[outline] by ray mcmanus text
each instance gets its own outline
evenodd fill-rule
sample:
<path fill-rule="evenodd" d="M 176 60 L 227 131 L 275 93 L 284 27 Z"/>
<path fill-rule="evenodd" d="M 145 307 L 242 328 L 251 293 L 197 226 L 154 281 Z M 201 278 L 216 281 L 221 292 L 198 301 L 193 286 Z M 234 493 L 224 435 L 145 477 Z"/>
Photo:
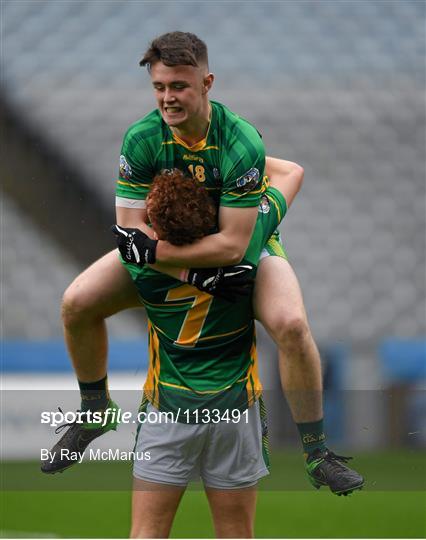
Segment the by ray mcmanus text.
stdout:
<path fill-rule="evenodd" d="M 60 459 L 69 459 L 81 463 L 86 458 L 90 461 L 150 461 L 151 457 L 150 451 L 125 451 L 118 449 L 109 449 L 105 450 L 97 449 L 89 449 L 82 452 L 72 451 L 66 448 L 62 448 L 57 451 L 50 451 L 46 448 L 40 448 L 40 457 L 42 461 L 46 461 L 53 462 L 58 452 L 60 453 Z"/>

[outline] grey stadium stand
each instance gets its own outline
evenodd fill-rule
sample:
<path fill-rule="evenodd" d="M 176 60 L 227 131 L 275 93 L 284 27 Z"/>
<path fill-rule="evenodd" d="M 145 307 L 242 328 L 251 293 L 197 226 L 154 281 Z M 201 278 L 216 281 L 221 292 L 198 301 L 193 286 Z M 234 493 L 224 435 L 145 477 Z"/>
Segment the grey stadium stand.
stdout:
<path fill-rule="evenodd" d="M 62 334 L 60 311 L 61 298 L 64 290 L 79 272 L 78 266 L 60 246 L 49 240 L 43 231 L 39 230 L 5 194 L 0 192 L 2 203 L 1 209 L 3 230 L 2 247 L 2 338 L 32 340 L 49 340 L 59 338 Z M 108 321 L 111 338 L 138 337 L 141 333 L 141 325 L 126 313 Z"/>
<path fill-rule="evenodd" d="M 313 330 L 318 339 L 372 343 L 386 335 L 418 336 L 426 334 L 424 306 L 425 216 L 424 2 L 250 2 L 244 3 L 134 2 L 44 2 L 36 1 L 4 1 L 3 57 L 4 91 L 8 101 L 60 151 L 79 168 L 104 205 L 113 206 L 114 184 L 122 136 L 128 125 L 155 107 L 147 74 L 137 64 L 151 37 L 176 28 L 198 33 L 209 45 L 211 69 L 218 77 L 211 95 L 254 123 L 263 134 L 268 153 L 299 162 L 305 167 L 305 185 L 282 227 L 284 241 L 301 282 Z M 61 280 L 72 275 L 64 270 Z"/>

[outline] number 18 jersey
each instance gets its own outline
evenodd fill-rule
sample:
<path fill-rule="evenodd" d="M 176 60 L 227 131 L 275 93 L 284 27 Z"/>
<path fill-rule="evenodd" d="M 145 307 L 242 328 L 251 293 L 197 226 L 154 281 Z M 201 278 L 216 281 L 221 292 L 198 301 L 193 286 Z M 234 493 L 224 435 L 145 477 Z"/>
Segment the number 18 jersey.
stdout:
<path fill-rule="evenodd" d="M 265 152 L 262 140 L 255 127 L 218 102 L 211 101 L 211 112 L 209 128 L 205 138 L 195 145 L 190 147 L 173 133 L 162 118 L 159 111 L 155 110 L 129 128 L 124 138 L 120 159 L 120 172 L 116 187 L 117 206 L 142 208 L 154 177 L 164 169 L 178 168 L 193 177 L 197 182 L 205 187 L 218 206 L 253 207 L 259 204 L 263 187 L 262 183 L 265 165 Z"/>

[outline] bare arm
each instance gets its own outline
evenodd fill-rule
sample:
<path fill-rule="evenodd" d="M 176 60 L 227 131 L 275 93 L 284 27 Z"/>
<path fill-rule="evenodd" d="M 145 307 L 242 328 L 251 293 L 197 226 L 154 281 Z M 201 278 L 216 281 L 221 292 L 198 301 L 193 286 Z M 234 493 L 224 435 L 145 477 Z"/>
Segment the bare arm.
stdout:
<path fill-rule="evenodd" d="M 279 190 L 286 200 L 289 208 L 302 185 L 304 176 L 304 169 L 299 165 L 293 162 L 270 157 L 266 157 L 266 169 L 265 171 L 269 178 L 271 186 Z M 151 266 L 158 271 L 169 275 L 178 279 L 182 279 L 183 268 L 158 263 Z M 232 263 L 215 263 L 209 264 L 203 264 L 203 266 L 212 266 L 230 264 Z M 182 266 L 191 266 L 187 259 L 186 261 L 176 262 Z M 201 267 L 201 265 L 193 261 L 192 266 L 196 267 Z M 188 247 L 195 246 L 201 243 L 201 241 L 189 246 L 183 246 L 183 248 Z M 222 207 L 221 211 L 226 210 L 231 210 Z M 241 258 L 231 264 L 234 264 L 242 258 Z M 198 256 L 198 249 L 195 255 Z M 201 263 L 206 262 L 202 259 Z M 211 235 L 210 238 L 217 235 Z M 182 246 L 178 249 L 182 250 Z"/>
<path fill-rule="evenodd" d="M 248 246 L 255 224 L 258 211 L 256 207 L 246 208 L 219 207 L 219 232 L 205 237 L 191 244 L 178 247 L 164 241 L 158 241 L 156 253 L 157 261 L 169 264 L 190 267 L 214 267 L 232 265 L 241 261 Z"/>
<path fill-rule="evenodd" d="M 150 265 L 153 269 L 179 279 L 181 276 L 183 267 L 187 268 L 193 266 L 200 268 L 226 266 L 240 262 L 246 250 L 252 234 L 257 214 L 257 208 L 236 208 L 220 207 L 219 222 L 220 232 L 205 237 L 198 241 L 186 246 L 174 246 L 168 242 L 158 241 L 156 253 L 157 261 L 155 265 Z M 147 214 L 146 209 L 137 209 L 116 207 L 117 224 L 123 227 L 130 227 L 140 229 L 154 239 L 154 231 L 146 224 Z M 165 255 L 169 254 L 169 259 L 165 262 Z"/>
<path fill-rule="evenodd" d="M 270 157 L 266 157 L 266 173 L 269 178 L 271 186 L 279 190 L 285 199 L 289 208 L 302 185 L 304 176 L 304 169 L 299 165 L 292 162 Z"/>
<path fill-rule="evenodd" d="M 231 265 L 240 262 L 248 246 L 254 227 L 257 214 L 257 208 L 240 208 L 220 207 L 219 214 L 219 233 L 211 235 L 191 244 L 178 247 L 164 241 L 159 241 L 156 249 L 157 264 L 156 269 L 178 278 L 182 267 L 210 267 Z M 283 194 L 289 208 L 302 184 L 304 172 L 302 167 L 295 163 L 275 158 L 266 157 L 266 172 L 270 179 L 270 184 Z M 122 226 L 138 228 L 153 239 L 153 231 L 147 224 L 147 214 L 146 209 L 133 209 L 117 207 L 117 223 Z"/>
<path fill-rule="evenodd" d="M 116 207 L 116 221 L 119 226 L 124 227 L 133 228 L 137 228 L 146 234 L 151 238 L 154 238 L 154 233 L 151 227 L 147 225 L 148 220 L 147 213 L 146 209 L 136 209 L 121 207 Z"/>

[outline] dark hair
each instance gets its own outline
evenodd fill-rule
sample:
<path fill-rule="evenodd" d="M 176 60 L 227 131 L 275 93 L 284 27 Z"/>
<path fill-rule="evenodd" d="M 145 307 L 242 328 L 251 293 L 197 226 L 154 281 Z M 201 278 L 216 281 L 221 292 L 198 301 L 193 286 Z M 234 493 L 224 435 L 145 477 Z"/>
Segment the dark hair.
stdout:
<path fill-rule="evenodd" d="M 194 34 L 186 32 L 175 31 L 161 35 L 153 40 L 140 62 L 140 66 L 147 66 L 149 71 L 151 66 L 160 60 L 167 66 L 187 65 L 196 66 L 203 64 L 208 65 L 208 56 L 206 44 Z"/>
<path fill-rule="evenodd" d="M 186 176 L 178 169 L 164 171 L 155 177 L 146 200 L 148 214 L 150 218 L 161 231 L 161 239 L 166 240 L 175 245 L 189 244 L 212 232 L 216 225 L 217 217 L 216 206 L 204 187 L 200 186 L 194 179 Z"/>

